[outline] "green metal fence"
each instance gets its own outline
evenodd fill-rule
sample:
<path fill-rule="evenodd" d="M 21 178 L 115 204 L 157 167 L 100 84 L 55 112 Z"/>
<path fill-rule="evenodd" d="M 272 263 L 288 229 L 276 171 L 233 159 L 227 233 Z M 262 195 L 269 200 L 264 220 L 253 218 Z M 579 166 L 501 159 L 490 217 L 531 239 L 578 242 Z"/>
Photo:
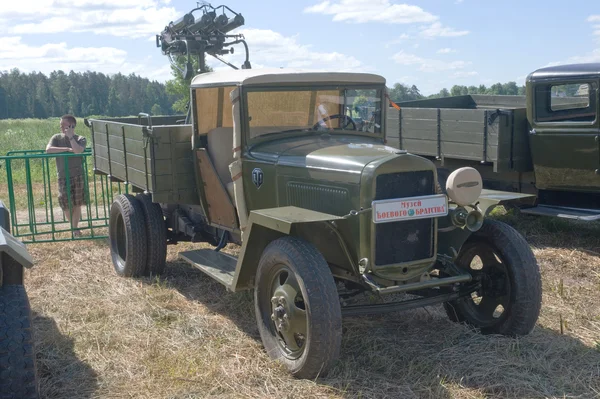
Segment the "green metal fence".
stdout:
<path fill-rule="evenodd" d="M 4 156 L 0 156 L 0 199 L 8 197 L 11 222 L 11 233 L 25 243 L 48 242 L 105 238 L 109 234 L 107 230 L 111 204 L 115 195 L 129 191 L 128 185 L 111 181 L 106 175 L 96 175 L 90 165 L 92 153 L 88 148 L 84 153 L 78 154 L 66 153 L 46 154 L 44 150 L 11 151 Z M 81 207 L 81 218 L 77 229 L 82 234 L 78 237 L 67 218 L 67 211 L 70 216 L 73 210 L 68 163 L 73 157 L 81 157 L 84 171 L 83 175 L 86 204 Z M 56 162 L 56 158 L 63 158 L 65 163 L 68 209 L 61 209 L 58 198 L 59 190 Z M 1 174 L 3 166 L 5 172 Z"/>

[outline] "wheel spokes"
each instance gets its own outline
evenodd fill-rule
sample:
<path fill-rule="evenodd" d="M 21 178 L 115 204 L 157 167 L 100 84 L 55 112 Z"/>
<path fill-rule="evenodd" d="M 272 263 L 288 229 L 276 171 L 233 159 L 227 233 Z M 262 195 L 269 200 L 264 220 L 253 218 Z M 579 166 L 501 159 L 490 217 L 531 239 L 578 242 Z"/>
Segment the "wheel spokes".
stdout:
<path fill-rule="evenodd" d="M 291 352 L 297 352 L 303 349 L 306 340 L 308 327 L 305 304 L 299 284 L 293 273 L 283 272 L 276 277 L 273 289 L 273 295 L 271 299 L 272 307 L 272 314 L 271 318 L 284 347 Z"/>
<path fill-rule="evenodd" d="M 494 314 L 496 310 L 501 303 L 495 298 L 483 297 L 479 305 L 477 305 L 480 312 L 485 318 L 487 320 L 494 319 Z"/>

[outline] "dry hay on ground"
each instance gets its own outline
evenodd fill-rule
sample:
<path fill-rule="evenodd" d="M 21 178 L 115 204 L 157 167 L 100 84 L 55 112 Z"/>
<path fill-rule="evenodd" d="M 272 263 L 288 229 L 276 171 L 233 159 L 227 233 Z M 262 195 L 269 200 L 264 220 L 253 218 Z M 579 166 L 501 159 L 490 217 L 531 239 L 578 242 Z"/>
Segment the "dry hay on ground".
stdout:
<path fill-rule="evenodd" d="M 529 218 L 520 221 L 508 215 L 505 220 L 516 224 L 534 248 L 543 274 L 544 302 L 539 322 L 532 335 L 517 339 L 495 336 L 484 336 L 447 320 L 440 306 L 378 316 L 344 319 L 344 333 L 341 359 L 328 377 L 316 381 L 296 380 L 264 353 L 256 326 L 251 293 L 229 293 L 223 287 L 192 267 L 177 261 L 177 251 L 194 247 L 188 243 L 169 248 L 167 272 L 161 279 L 126 279 L 117 277 L 112 268 L 107 245 L 103 240 L 70 243 L 29 245 L 37 265 L 26 274 L 26 284 L 32 305 L 42 394 L 47 398 L 80 398 L 95 397 L 126 398 L 207 397 L 248 398 L 298 398 L 302 397 L 351 398 L 481 398 L 485 397 L 554 398 L 570 397 L 589 398 L 600 397 L 600 227 L 552 220 Z"/>

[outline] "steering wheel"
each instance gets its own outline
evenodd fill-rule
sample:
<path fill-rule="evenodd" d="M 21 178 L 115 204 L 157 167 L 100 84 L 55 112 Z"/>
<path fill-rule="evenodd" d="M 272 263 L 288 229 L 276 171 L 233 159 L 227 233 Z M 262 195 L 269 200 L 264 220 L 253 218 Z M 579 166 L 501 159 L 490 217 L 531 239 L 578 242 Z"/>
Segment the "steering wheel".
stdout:
<path fill-rule="evenodd" d="M 341 119 L 344 121 L 340 121 L 340 129 L 349 130 L 357 130 L 357 126 L 354 120 L 350 117 L 346 115 L 338 114 L 333 114 L 335 115 L 328 116 L 320 120 L 314 125 L 312 129 L 316 130 L 320 127 L 322 122 L 324 123 L 325 121 L 333 119 Z M 352 129 L 347 129 L 349 125 L 353 125 Z"/>

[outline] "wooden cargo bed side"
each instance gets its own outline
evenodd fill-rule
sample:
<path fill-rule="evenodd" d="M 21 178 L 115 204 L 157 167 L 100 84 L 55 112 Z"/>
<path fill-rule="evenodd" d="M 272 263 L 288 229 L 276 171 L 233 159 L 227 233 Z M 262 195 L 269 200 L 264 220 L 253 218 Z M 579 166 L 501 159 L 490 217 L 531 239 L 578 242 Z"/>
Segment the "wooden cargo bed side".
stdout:
<path fill-rule="evenodd" d="M 174 126 L 154 126 L 152 131 L 153 145 L 153 151 L 152 156 L 154 161 L 153 170 L 155 178 L 156 189 L 153 195 L 155 202 L 199 205 L 200 203 L 197 195 L 193 153 L 191 146 L 191 133 L 192 129 L 190 125 L 178 125 Z"/>
<path fill-rule="evenodd" d="M 497 124 L 487 126 L 486 111 L 480 110 L 457 109 L 417 108 L 402 108 L 401 110 L 389 109 L 388 116 L 387 140 L 389 145 L 406 150 L 415 154 L 435 157 L 441 159 L 446 157 L 477 161 L 495 162 L 497 154 L 497 143 L 498 139 Z"/>
<path fill-rule="evenodd" d="M 514 171 L 523 172 L 531 170 L 531 162 L 529 156 L 526 113 L 525 109 L 472 109 L 450 108 L 413 108 L 409 107 L 398 110 L 389 107 L 387 114 L 386 134 L 389 145 L 406 150 L 417 155 L 434 157 L 444 163 L 444 159 L 453 159 L 491 164 L 496 172 Z M 429 103 L 434 104 L 432 99 Z"/>
<path fill-rule="evenodd" d="M 152 194 L 154 202 L 192 204 L 198 204 L 191 147 L 191 125 L 174 125 L 149 127 L 111 121 L 91 120 L 95 171 L 108 175 L 114 180 L 129 183 L 139 191 L 146 191 Z"/>

